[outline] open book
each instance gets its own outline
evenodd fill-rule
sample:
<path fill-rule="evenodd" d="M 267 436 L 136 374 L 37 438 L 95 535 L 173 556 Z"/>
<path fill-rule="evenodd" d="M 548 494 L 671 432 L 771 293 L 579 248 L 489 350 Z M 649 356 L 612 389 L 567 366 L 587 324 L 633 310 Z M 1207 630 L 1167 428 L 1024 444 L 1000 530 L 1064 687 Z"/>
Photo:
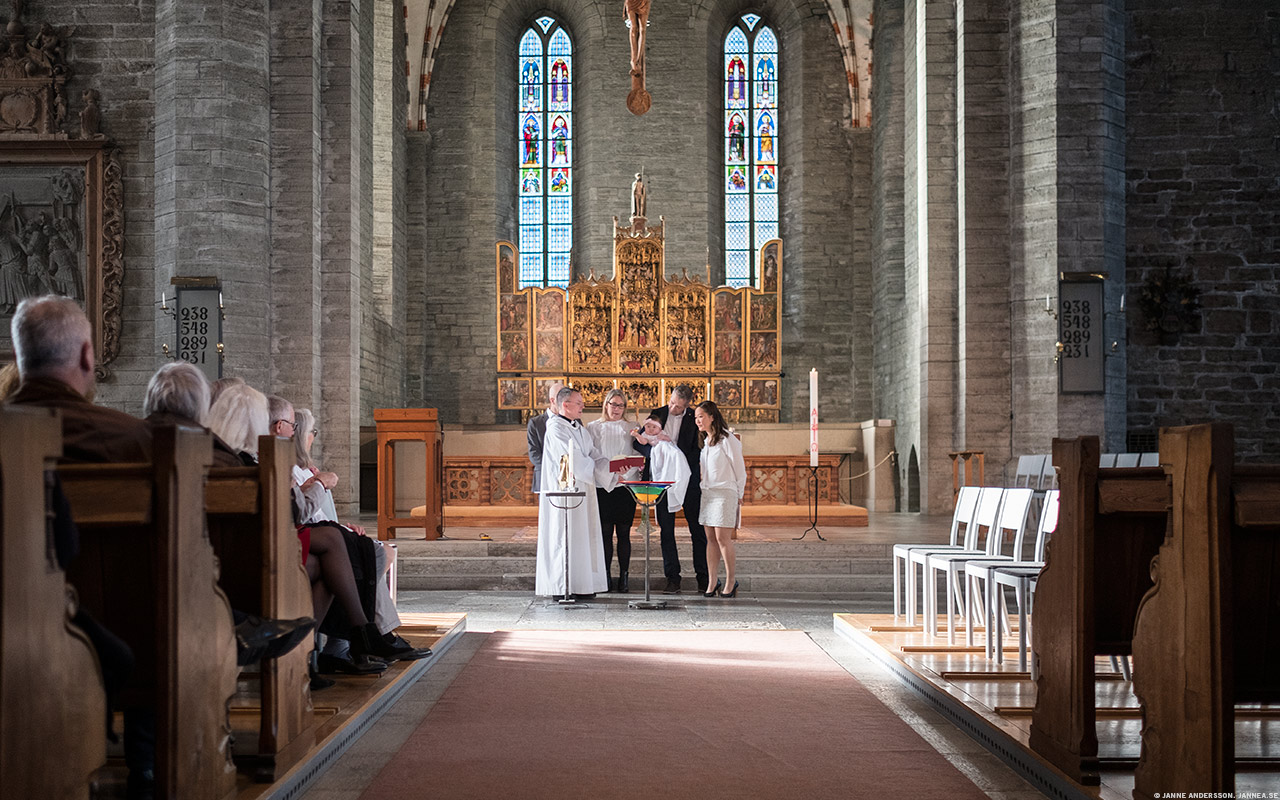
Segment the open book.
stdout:
<path fill-rule="evenodd" d="M 643 468 L 645 464 L 645 457 L 638 455 L 625 455 L 621 456 L 615 456 L 610 459 L 609 466 L 610 473 L 617 473 L 624 472 L 632 468 Z"/>

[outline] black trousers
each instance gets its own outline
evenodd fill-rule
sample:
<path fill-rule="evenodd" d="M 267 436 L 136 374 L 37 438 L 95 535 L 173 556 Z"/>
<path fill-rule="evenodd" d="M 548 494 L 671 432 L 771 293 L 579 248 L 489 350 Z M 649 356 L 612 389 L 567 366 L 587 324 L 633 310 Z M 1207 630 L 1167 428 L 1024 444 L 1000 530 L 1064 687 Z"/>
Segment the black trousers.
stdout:
<path fill-rule="evenodd" d="M 683 510 L 691 537 L 693 564 L 699 587 L 704 588 L 708 584 L 707 547 L 707 539 L 704 527 L 699 523 L 701 494 L 700 485 L 696 480 L 691 480 L 684 498 Z M 681 577 L 681 571 L 675 537 L 675 514 L 667 510 L 666 496 L 658 504 L 657 516 L 660 529 L 660 542 L 663 559 L 664 573 L 668 580 L 679 581 Z"/>
<path fill-rule="evenodd" d="M 614 536 L 617 536 L 617 553 L 620 572 L 629 572 L 631 550 L 630 531 L 634 521 L 636 506 L 636 501 L 630 490 L 621 486 L 609 492 L 596 488 L 603 539 L 606 573 L 612 574 L 611 567 L 614 551 Z"/>

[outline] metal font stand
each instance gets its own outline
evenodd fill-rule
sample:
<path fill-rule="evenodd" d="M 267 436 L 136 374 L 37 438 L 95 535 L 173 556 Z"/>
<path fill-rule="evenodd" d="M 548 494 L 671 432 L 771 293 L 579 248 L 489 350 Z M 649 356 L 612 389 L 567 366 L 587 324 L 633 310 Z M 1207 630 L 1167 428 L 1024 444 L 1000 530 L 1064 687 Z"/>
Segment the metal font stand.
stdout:
<path fill-rule="evenodd" d="M 645 544 L 644 565 L 644 599 L 631 601 L 627 604 L 630 608 L 645 609 L 664 609 L 668 607 L 668 600 L 651 600 L 650 579 L 650 535 L 651 529 L 650 512 L 664 495 L 666 490 L 674 482 L 666 481 L 621 481 L 631 492 L 636 501 L 643 509 L 642 529 Z"/>
<path fill-rule="evenodd" d="M 585 491 L 565 491 L 563 492 L 548 492 L 544 493 L 551 501 L 551 505 L 559 510 L 566 511 L 578 508 L 584 500 L 586 495 Z M 563 515 L 564 541 L 564 588 L 563 595 L 558 603 L 562 605 L 574 605 L 578 603 L 570 591 L 569 574 L 569 521 L 567 513 Z M 563 505 L 556 503 L 557 498 L 563 500 Z M 571 505 L 570 501 L 574 499 L 578 500 Z"/>
<path fill-rule="evenodd" d="M 809 495 L 810 525 L 800 537 L 792 537 L 796 541 L 804 539 L 810 531 L 814 532 L 819 540 L 826 541 L 821 535 L 817 526 L 818 492 L 818 467 L 810 467 L 809 486 Z"/>

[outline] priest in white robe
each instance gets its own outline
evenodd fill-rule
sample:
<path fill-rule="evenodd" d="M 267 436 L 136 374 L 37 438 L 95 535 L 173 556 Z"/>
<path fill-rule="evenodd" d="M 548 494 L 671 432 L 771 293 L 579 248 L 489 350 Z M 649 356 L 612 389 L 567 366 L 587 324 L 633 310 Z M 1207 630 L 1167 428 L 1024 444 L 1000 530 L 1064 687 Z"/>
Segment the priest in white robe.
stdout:
<path fill-rule="evenodd" d="M 590 433 L 579 421 L 585 404 L 579 391 L 565 386 L 557 396 L 558 414 L 548 419 L 543 447 L 535 587 L 535 594 L 545 596 L 560 596 L 566 594 L 565 563 L 566 523 L 569 549 L 569 579 L 567 591 L 569 595 L 588 595 L 607 591 L 608 583 L 596 493 L 595 471 L 609 461 L 597 451 Z M 586 495 L 581 498 L 551 498 L 548 492 L 581 491 Z M 568 485 L 562 485 L 562 477 L 567 477 Z M 575 504 L 574 508 L 565 509 L 560 507 Z"/>

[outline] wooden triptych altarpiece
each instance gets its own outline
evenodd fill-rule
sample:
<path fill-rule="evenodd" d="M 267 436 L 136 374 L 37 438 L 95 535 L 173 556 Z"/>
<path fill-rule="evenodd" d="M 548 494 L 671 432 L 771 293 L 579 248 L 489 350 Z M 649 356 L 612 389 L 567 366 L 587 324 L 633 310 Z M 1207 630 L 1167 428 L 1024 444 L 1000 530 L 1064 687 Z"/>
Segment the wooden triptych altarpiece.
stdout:
<path fill-rule="evenodd" d="M 731 422 L 778 422 L 780 390 L 781 239 L 770 240 L 761 248 L 755 287 L 713 287 L 695 277 L 666 275 L 663 220 L 656 226 L 619 226 L 615 217 L 613 279 L 590 277 L 564 288 L 518 287 L 517 270 L 519 255 L 512 242 L 496 243 L 497 295 L 497 392 L 499 409 L 536 414 L 545 406 L 548 386 L 559 379 L 581 390 L 588 407 L 601 408 L 606 393 L 614 387 L 626 391 L 630 410 L 637 411 L 665 404 L 671 388 L 681 383 L 690 385 L 696 403 L 711 396 Z"/>

